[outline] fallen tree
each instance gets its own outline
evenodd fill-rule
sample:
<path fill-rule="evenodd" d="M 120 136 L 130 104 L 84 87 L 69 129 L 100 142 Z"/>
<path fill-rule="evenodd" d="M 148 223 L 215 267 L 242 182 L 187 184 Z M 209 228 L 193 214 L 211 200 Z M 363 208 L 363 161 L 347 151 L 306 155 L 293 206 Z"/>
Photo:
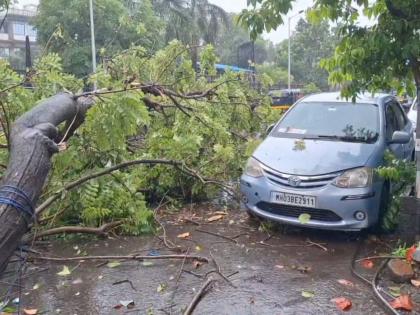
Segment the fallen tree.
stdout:
<path fill-rule="evenodd" d="M 0 273 L 4 270 L 10 257 L 18 246 L 22 237 L 29 229 L 35 219 L 34 207 L 40 196 L 51 167 L 51 156 L 58 151 L 57 143 L 61 141 L 57 126 L 64 122 L 68 124 L 66 137 L 70 136 L 75 129 L 82 123 L 86 112 L 92 103 L 83 98 L 76 100 L 72 94 L 63 93 L 47 99 L 22 116 L 13 124 L 10 135 L 10 156 L 8 165 L 0 186 L 1 199 L 0 210 Z"/>
<path fill-rule="evenodd" d="M 38 63 L 30 80 L 34 88 L 30 90 L 22 88 L 21 79 L 0 62 L 0 117 L 5 143 L 0 143 L 0 164 L 8 164 L 7 171 L 3 172 L 0 209 L 0 270 L 4 269 L 10 256 L 19 244 L 19 240 L 32 226 L 32 233 L 25 236 L 25 241 L 62 233 L 87 233 L 105 235 L 111 231 L 135 235 L 153 230 L 153 211 L 149 208 L 150 202 L 164 199 L 179 206 L 179 200 L 199 200 L 216 196 L 221 188 L 226 191 L 231 188 L 223 183 L 239 176 L 243 164 L 256 141 L 249 141 L 253 134 L 259 134 L 274 118 L 267 100 L 250 87 L 250 82 L 234 73 L 227 73 L 215 81 L 208 81 L 206 75 L 212 73 L 214 58 L 211 47 L 204 52 L 202 73 L 196 74 L 193 70 L 187 49 L 175 41 L 151 59 L 137 53 L 141 48 L 129 50 L 111 60 L 106 70 L 98 70 L 96 77 L 98 84 L 107 88 L 91 92 L 79 93 L 82 82 L 61 72 L 58 55 L 48 55 Z M 59 90 L 70 90 L 73 94 L 65 93 L 45 99 Z M 52 159 L 59 146 L 62 152 L 57 158 Z M 41 225 L 33 225 L 36 216 Z M 31 109 L 32 105 L 43 99 L 39 105 Z M 9 123 L 20 116 L 11 128 Z M 77 136 L 71 137 L 77 128 Z"/>

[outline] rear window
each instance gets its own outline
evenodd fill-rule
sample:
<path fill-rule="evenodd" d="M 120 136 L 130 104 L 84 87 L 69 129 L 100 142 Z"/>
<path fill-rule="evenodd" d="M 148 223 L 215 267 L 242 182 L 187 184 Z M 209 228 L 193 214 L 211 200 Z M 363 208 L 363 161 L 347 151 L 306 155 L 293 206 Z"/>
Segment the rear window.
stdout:
<path fill-rule="evenodd" d="M 379 113 L 378 106 L 373 104 L 336 103 L 308 102 L 302 102 L 295 105 L 286 115 L 276 127 L 273 133 L 274 136 L 285 137 L 312 138 L 328 138 L 346 141 L 375 142 L 379 134 Z"/>

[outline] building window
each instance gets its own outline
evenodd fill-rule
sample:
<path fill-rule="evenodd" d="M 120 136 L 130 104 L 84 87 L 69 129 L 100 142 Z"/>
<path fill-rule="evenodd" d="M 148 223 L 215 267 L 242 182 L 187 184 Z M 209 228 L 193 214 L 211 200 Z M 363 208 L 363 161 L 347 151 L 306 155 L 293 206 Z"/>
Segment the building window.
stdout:
<path fill-rule="evenodd" d="M 10 54 L 10 52 L 9 48 L 0 47 L 0 58 L 8 58 Z"/>
<path fill-rule="evenodd" d="M 23 35 L 24 37 L 25 33 L 25 24 L 18 23 L 14 23 L 13 26 L 13 31 L 15 35 Z"/>
<path fill-rule="evenodd" d="M 38 34 L 37 33 L 33 26 L 32 26 L 28 24 L 26 24 L 25 27 L 25 35 L 32 36 L 30 37 L 34 37 Z"/>

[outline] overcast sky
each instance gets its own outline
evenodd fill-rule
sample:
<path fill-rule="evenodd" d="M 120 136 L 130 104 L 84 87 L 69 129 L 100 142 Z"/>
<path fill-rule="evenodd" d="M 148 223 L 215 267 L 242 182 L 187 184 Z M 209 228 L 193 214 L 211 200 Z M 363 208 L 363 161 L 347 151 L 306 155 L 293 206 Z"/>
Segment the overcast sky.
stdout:
<path fill-rule="evenodd" d="M 246 7 L 246 0 L 210 0 L 208 1 L 221 7 L 226 11 L 231 12 L 239 12 Z M 283 25 L 279 26 L 277 30 L 269 33 L 263 36 L 269 39 L 275 43 L 277 43 L 287 38 L 288 37 L 287 30 L 287 18 L 285 19 L 286 23 Z M 294 2 L 292 11 L 287 16 L 292 16 L 296 14 L 301 10 L 305 10 L 313 4 L 313 0 L 298 0 Z M 293 31 L 299 19 L 298 17 L 291 20 L 291 27 Z M 301 15 L 304 16 L 304 14 Z"/>
<path fill-rule="evenodd" d="M 221 7 L 226 11 L 229 12 L 239 12 L 246 7 L 246 0 L 210 0 L 208 1 Z M 265 35 L 265 37 L 271 40 L 275 43 L 277 43 L 287 38 L 287 18 L 286 20 L 286 24 L 280 26 L 277 30 Z M 298 0 L 294 2 L 293 9 L 289 14 L 290 17 L 295 14 L 301 10 L 304 10 L 311 6 L 314 0 Z M 39 0 L 19 0 L 19 6 L 22 6 L 26 4 L 37 4 Z M 291 26 L 293 30 L 299 18 L 297 17 L 291 20 Z"/>

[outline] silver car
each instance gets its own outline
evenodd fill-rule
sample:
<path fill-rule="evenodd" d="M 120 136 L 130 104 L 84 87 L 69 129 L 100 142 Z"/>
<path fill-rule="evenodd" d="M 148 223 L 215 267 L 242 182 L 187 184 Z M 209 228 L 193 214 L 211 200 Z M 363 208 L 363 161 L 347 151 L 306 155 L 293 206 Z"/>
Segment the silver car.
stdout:
<path fill-rule="evenodd" d="M 417 119 L 417 115 L 418 111 L 417 108 L 417 98 L 415 98 L 407 114 L 408 117 L 411 122 L 412 122 L 414 130 L 416 129 Z"/>
<path fill-rule="evenodd" d="M 383 163 L 385 150 L 389 149 L 400 159 L 411 159 L 414 151 L 414 141 L 412 124 L 395 98 L 390 95 L 380 94 L 373 97 L 360 94 L 355 103 L 341 98 L 339 93 L 322 93 L 303 98 L 294 105 L 289 110 L 273 128 L 268 136 L 259 146 L 248 161 L 241 179 L 241 190 L 244 204 L 250 214 L 279 222 L 310 227 L 334 230 L 360 230 L 376 224 L 381 213 L 387 206 L 392 185 L 375 174 L 374 170 Z"/>

